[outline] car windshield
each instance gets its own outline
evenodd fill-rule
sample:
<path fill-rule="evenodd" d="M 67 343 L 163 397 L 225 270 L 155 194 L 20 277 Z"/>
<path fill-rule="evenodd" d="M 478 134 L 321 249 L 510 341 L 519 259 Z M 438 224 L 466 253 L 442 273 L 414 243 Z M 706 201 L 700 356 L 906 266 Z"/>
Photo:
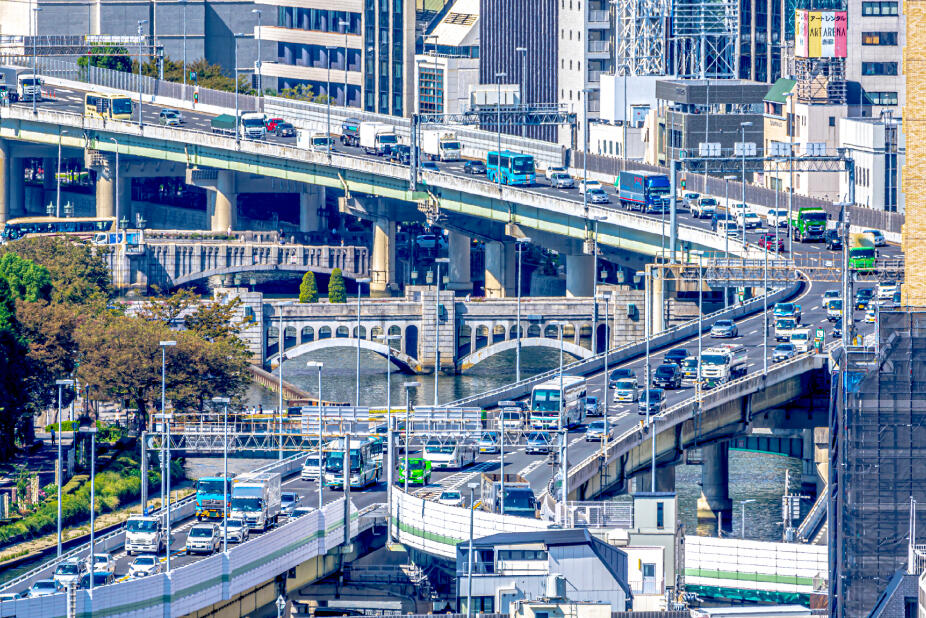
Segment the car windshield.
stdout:
<path fill-rule="evenodd" d="M 635 388 L 635 383 L 631 380 L 622 380 L 617 382 L 616 387 L 619 390 L 627 390 Z"/>
<path fill-rule="evenodd" d="M 674 365 L 670 366 L 661 366 L 656 369 L 655 375 L 658 377 L 672 377 L 675 372 L 675 366 Z"/>
<path fill-rule="evenodd" d="M 776 321 L 776 328 L 783 329 L 793 328 L 796 324 L 796 321 L 792 319 L 780 319 Z"/>
<path fill-rule="evenodd" d="M 684 360 L 682 364 L 684 368 L 696 368 L 697 366 L 697 359 L 691 358 L 689 358 Z"/>
<path fill-rule="evenodd" d="M 485 433 L 481 435 L 481 440 L 484 441 L 494 442 L 496 439 L 496 435 L 492 433 Z"/>
<path fill-rule="evenodd" d="M 718 320 L 715 324 L 715 326 L 723 328 L 726 328 L 732 326 L 732 321 L 728 320 Z"/>
<path fill-rule="evenodd" d="M 425 464 L 424 460 L 420 459 L 412 459 L 409 463 L 409 469 L 412 471 L 418 470 L 422 470 L 425 468 Z"/>
<path fill-rule="evenodd" d="M 134 564 L 138 566 L 151 566 L 156 564 L 156 558 L 153 556 L 141 556 L 135 560 Z"/>
<path fill-rule="evenodd" d="M 228 529 L 235 529 L 240 528 L 244 526 L 244 521 L 240 519 L 228 519 L 226 524 Z"/>
<path fill-rule="evenodd" d="M 648 395 L 651 403 L 652 402 L 661 400 L 663 393 L 662 389 L 648 389 Z"/>
<path fill-rule="evenodd" d="M 775 308 L 777 312 L 786 314 L 791 313 L 794 309 L 793 305 L 789 303 L 779 303 Z"/>
<path fill-rule="evenodd" d="M 588 190 L 589 194 L 598 195 L 606 195 L 602 188 L 598 188 L 593 187 Z"/>
<path fill-rule="evenodd" d="M 874 295 L 873 294 L 873 290 L 869 288 L 866 288 L 858 290 L 857 295 L 858 298 L 869 298 Z"/>
<path fill-rule="evenodd" d="M 75 575 L 79 573 L 80 569 L 76 563 L 65 563 L 58 565 L 54 574 L 63 575 Z"/>
<path fill-rule="evenodd" d="M 829 309 L 834 310 L 842 310 L 842 301 L 837 299 L 838 300 L 831 300 L 829 303 Z"/>
<path fill-rule="evenodd" d="M 35 590 L 39 591 L 52 590 L 56 590 L 57 586 L 55 582 L 51 580 L 42 580 L 34 583 L 32 587 Z"/>
<path fill-rule="evenodd" d="M 587 396 L 586 399 L 586 404 L 589 405 L 595 405 L 599 402 L 598 401 L 597 397 L 591 396 Z"/>
<path fill-rule="evenodd" d="M 460 500 L 461 496 L 460 492 L 454 491 L 446 491 L 441 494 L 440 499 L 445 500 Z"/>
<path fill-rule="evenodd" d="M 93 561 L 94 565 L 101 564 L 105 564 L 109 562 L 111 556 L 104 554 L 95 554 Z"/>
<path fill-rule="evenodd" d="M 208 537 L 212 536 L 213 532 L 211 528 L 203 527 L 194 527 L 190 531 L 189 536 L 195 538 Z"/>
<path fill-rule="evenodd" d="M 157 522 L 154 520 L 134 520 L 130 519 L 127 523 L 127 530 L 131 532 L 155 532 L 157 529 Z"/>
<path fill-rule="evenodd" d="M 604 427 L 604 421 L 596 421 L 588 424 L 588 430 L 593 431 L 603 431 Z"/>

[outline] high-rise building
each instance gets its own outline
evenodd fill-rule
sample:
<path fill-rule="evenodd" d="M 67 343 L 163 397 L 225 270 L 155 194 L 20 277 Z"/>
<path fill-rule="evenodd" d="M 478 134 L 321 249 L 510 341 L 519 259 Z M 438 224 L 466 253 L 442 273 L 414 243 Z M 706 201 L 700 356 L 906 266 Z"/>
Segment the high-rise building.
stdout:
<path fill-rule="evenodd" d="M 902 69 L 901 50 L 905 43 L 905 17 L 903 13 L 903 3 L 898 0 L 849 0 L 847 4 L 848 16 L 848 41 L 849 51 L 846 61 L 846 78 L 849 83 L 848 103 L 851 109 L 850 116 L 878 117 L 884 111 L 890 111 L 894 117 L 899 117 L 905 98 L 905 80 Z"/>
<path fill-rule="evenodd" d="M 417 111 L 425 113 L 460 113 L 469 108 L 469 99 L 472 88 L 479 83 L 479 0 L 454 0 L 448 10 L 429 26 L 422 38 L 423 50 L 415 58 L 416 79 L 415 83 Z"/>

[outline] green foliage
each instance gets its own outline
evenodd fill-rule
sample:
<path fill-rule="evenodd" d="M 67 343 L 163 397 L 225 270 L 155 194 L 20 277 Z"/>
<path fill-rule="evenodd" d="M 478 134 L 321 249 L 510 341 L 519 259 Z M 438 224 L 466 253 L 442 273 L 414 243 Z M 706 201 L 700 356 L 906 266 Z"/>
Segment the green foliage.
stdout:
<path fill-rule="evenodd" d="M 14 296 L 6 279 L 0 277 L 0 330 L 12 330 L 17 328 L 16 319 L 16 309 Z"/>
<path fill-rule="evenodd" d="M 335 268 L 332 272 L 329 282 L 328 289 L 328 299 L 330 303 L 346 303 L 347 301 L 346 289 L 341 269 Z"/>
<path fill-rule="evenodd" d="M 202 88 L 233 92 L 235 87 L 234 77 L 223 74 L 221 66 L 217 64 L 211 64 L 203 58 L 186 65 L 187 71 L 187 84 L 192 85 L 193 83 L 189 76 L 190 72 L 195 72 L 197 77 L 196 84 Z M 183 63 L 166 57 L 163 61 L 163 71 L 165 81 L 184 83 Z M 159 77 L 160 71 L 157 60 L 153 59 L 142 64 L 142 74 L 152 77 Z M 249 76 L 245 74 L 239 74 L 238 83 L 238 93 L 243 94 L 257 94 L 251 87 Z M 137 71 L 138 67 L 137 62 L 134 62 L 132 71 Z"/>
<path fill-rule="evenodd" d="M 132 71 L 132 62 L 128 51 L 125 47 L 104 45 L 102 46 L 95 46 L 90 49 L 89 55 L 79 57 L 77 61 L 78 66 L 85 70 L 88 66 L 93 66 L 120 71 L 127 72 Z"/>
<path fill-rule="evenodd" d="M 20 256 L 13 253 L 6 253 L 0 259 L 0 277 L 6 280 L 13 295 L 17 298 L 32 302 L 43 300 L 49 300 L 51 289 L 51 277 L 48 269 Z"/>
<path fill-rule="evenodd" d="M 299 290 L 299 303 L 317 303 L 319 298 L 314 272 L 308 271 L 304 275 Z"/>

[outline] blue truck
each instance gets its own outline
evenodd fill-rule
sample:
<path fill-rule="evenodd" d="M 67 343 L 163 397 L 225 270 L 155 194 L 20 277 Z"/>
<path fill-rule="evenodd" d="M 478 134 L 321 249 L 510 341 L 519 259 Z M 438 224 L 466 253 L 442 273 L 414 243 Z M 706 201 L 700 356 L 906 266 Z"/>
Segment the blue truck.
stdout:
<path fill-rule="evenodd" d="M 615 184 L 618 191 L 620 203 L 623 208 L 631 210 L 638 210 L 645 213 L 655 212 L 660 214 L 668 205 L 668 199 L 671 189 L 668 177 L 659 173 L 643 171 L 628 170 L 620 172 Z"/>
<path fill-rule="evenodd" d="M 203 477 L 197 480 L 196 487 L 196 515 L 199 520 L 210 518 L 222 519 L 224 511 L 223 503 L 227 496 L 230 505 L 232 493 L 232 479 L 227 480 L 222 476 L 217 477 Z"/>

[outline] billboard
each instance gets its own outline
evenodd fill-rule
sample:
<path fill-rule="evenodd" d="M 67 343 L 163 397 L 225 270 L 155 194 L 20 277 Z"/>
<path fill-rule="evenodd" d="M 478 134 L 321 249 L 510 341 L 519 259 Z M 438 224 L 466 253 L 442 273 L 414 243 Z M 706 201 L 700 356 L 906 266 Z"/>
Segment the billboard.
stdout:
<path fill-rule="evenodd" d="M 843 11 L 825 11 L 795 10 L 795 56 L 809 58 L 845 58 L 847 54 L 847 13 Z"/>

